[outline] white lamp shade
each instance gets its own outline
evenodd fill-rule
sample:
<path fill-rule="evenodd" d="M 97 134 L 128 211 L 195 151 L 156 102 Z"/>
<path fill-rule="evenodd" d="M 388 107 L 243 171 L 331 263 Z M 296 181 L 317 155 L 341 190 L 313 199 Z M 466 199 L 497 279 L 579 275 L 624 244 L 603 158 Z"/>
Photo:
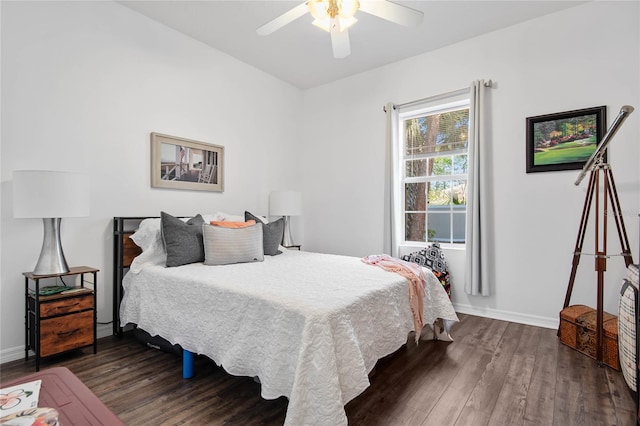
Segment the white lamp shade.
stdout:
<path fill-rule="evenodd" d="M 88 178 L 85 174 L 60 171 L 24 170 L 20 171 L 13 171 L 13 214 L 15 218 L 48 218 L 81 217 L 89 216 L 90 208 L 90 190 Z"/>
<path fill-rule="evenodd" d="M 273 216 L 298 216 L 302 214 L 302 206 L 301 193 L 294 191 L 274 191 L 270 193 L 269 202 L 269 214 Z"/>

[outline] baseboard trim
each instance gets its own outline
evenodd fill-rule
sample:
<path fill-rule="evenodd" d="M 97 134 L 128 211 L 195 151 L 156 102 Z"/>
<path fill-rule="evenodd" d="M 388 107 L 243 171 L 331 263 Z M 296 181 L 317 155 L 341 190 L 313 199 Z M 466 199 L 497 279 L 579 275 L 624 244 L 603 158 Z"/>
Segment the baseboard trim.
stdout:
<path fill-rule="evenodd" d="M 456 312 L 512 322 L 552 329 L 557 329 L 559 325 L 559 317 L 553 318 L 525 314 L 509 311 L 500 310 L 463 304 L 454 303 L 453 305 Z"/>
<path fill-rule="evenodd" d="M 24 346 L 19 346 L 0 351 L 0 364 L 2 364 L 20 359 L 24 359 Z"/>
<path fill-rule="evenodd" d="M 11 348 L 0 351 L 0 364 L 17 360 L 24 359 L 25 349 L 24 345 Z M 98 325 L 96 331 L 98 339 L 108 336 L 112 335 L 113 332 L 111 324 L 104 324 Z M 34 356 L 36 355 L 32 352 L 29 354 Z"/>

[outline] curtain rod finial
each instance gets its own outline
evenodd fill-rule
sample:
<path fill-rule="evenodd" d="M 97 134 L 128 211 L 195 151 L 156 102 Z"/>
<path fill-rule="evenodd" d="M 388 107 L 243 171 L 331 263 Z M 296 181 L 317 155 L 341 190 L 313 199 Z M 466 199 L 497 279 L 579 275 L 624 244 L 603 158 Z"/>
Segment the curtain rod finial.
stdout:
<path fill-rule="evenodd" d="M 491 79 L 490 79 L 486 81 L 485 80 L 484 85 L 486 87 L 492 87 L 493 83 Z"/>

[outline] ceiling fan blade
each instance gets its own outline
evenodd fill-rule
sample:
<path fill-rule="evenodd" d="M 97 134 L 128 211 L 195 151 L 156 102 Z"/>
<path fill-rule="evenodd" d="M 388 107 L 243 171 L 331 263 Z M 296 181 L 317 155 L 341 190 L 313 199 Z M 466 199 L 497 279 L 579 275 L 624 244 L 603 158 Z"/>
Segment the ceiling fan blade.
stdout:
<path fill-rule="evenodd" d="M 378 17 L 404 26 L 411 27 L 418 26 L 422 23 L 423 17 L 423 12 L 398 4 L 385 0 L 359 0 L 360 5 L 359 10 Z"/>
<path fill-rule="evenodd" d="M 334 58 L 341 59 L 346 57 L 350 55 L 350 44 L 349 37 L 347 28 L 340 32 L 339 25 L 336 23 L 332 25 L 330 35 L 331 33 L 331 39 Z"/>
<path fill-rule="evenodd" d="M 262 26 L 256 29 L 256 33 L 259 35 L 268 35 L 299 18 L 308 12 L 310 12 L 306 1 L 288 11 Z"/>

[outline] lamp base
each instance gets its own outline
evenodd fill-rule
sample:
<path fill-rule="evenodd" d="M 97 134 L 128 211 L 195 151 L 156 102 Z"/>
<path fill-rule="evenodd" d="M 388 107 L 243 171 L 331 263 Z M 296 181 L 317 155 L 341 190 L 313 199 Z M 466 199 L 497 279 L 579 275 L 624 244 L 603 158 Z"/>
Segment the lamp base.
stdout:
<path fill-rule="evenodd" d="M 283 235 L 282 244 L 285 247 L 290 247 L 295 245 L 292 239 L 290 225 L 290 216 L 284 216 L 284 231 Z"/>
<path fill-rule="evenodd" d="M 44 237 L 41 252 L 33 273 L 35 275 L 51 275 L 68 273 L 70 270 L 67 264 L 62 248 L 60 236 L 60 228 L 61 218 L 43 218 L 44 232 Z"/>

